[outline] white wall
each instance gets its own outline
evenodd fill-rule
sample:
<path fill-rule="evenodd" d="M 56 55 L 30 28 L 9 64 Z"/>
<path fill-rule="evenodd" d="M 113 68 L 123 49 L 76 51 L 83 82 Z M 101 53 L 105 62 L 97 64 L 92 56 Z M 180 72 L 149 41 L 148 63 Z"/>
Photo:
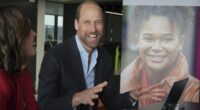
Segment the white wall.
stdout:
<path fill-rule="evenodd" d="M 37 21 L 37 48 L 36 52 L 37 50 L 36 59 L 36 83 L 35 81 L 36 85 L 36 91 L 38 88 L 38 78 L 39 72 L 41 65 L 42 60 L 44 55 L 44 51 L 45 35 L 45 26 L 44 19 L 46 7 L 46 3 L 45 0 L 38 0 L 38 13 L 37 18 L 38 16 Z"/>

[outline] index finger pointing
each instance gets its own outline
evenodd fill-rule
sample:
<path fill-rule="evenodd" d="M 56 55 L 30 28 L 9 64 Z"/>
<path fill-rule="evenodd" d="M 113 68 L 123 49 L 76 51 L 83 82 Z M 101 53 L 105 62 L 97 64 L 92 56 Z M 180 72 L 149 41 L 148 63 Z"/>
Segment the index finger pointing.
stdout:
<path fill-rule="evenodd" d="M 97 93 L 102 91 L 105 86 L 107 86 L 108 82 L 106 81 L 103 82 L 94 87 L 94 92 Z"/>
<path fill-rule="evenodd" d="M 107 86 L 108 82 L 106 81 L 105 81 L 101 83 L 96 86 L 98 88 L 102 88 L 106 86 Z"/>

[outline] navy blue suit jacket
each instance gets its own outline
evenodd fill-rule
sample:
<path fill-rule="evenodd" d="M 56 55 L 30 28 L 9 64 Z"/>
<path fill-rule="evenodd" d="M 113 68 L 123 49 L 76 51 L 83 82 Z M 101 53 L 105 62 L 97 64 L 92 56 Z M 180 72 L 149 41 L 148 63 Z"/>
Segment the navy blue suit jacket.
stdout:
<path fill-rule="evenodd" d="M 80 54 L 77 45 L 75 41 L 75 36 L 67 41 L 49 50 L 44 57 L 39 75 L 38 102 L 41 110 L 73 110 L 72 105 L 72 98 L 75 93 L 82 91 L 86 89 L 86 83 L 84 77 L 83 71 Z M 108 81 L 108 84 L 100 94 L 100 98 L 108 110 L 120 110 L 123 108 L 128 108 L 132 106 L 130 102 L 128 93 L 119 96 L 119 78 L 115 78 L 118 76 L 113 76 L 113 66 L 112 61 L 110 56 L 106 50 L 98 46 L 98 56 L 97 63 L 95 69 L 95 85 L 96 85 L 104 81 Z M 89 110 L 87 105 L 81 105 L 77 107 L 77 110 Z M 98 101 L 95 101 L 95 105 L 92 110 L 96 110 L 97 108 Z"/>

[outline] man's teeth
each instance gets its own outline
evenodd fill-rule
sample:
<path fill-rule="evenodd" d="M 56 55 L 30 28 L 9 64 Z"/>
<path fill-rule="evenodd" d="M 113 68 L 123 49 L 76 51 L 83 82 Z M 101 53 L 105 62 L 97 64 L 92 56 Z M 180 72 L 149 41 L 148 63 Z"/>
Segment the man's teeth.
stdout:
<path fill-rule="evenodd" d="M 94 38 L 97 36 L 95 35 L 89 35 L 89 37 Z"/>

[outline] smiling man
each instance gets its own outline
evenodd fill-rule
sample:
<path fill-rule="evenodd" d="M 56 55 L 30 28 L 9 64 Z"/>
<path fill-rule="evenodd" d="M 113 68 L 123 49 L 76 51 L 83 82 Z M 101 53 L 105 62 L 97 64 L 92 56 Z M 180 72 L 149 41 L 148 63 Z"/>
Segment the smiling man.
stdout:
<path fill-rule="evenodd" d="M 76 30 L 76 35 L 70 39 L 49 50 L 45 55 L 42 63 L 40 72 L 39 77 L 38 102 L 40 106 L 41 110 L 98 110 L 98 101 L 101 100 L 107 109 L 112 110 L 121 110 L 125 108 L 134 108 L 138 107 L 138 103 L 128 92 L 124 94 L 119 94 L 119 81 L 115 81 L 113 77 L 113 68 L 112 61 L 110 56 L 106 50 L 99 46 L 100 40 L 103 35 L 104 20 L 103 16 L 103 12 L 99 5 L 92 1 L 85 1 L 79 5 L 76 12 L 76 16 L 74 20 L 74 26 Z"/>
<path fill-rule="evenodd" d="M 186 7 L 149 6 L 137 6 L 134 10 L 131 17 L 132 21 L 131 21 L 129 30 L 133 39 L 135 39 L 138 49 L 139 56 L 134 59 L 121 73 L 121 79 L 120 92 L 123 93 L 128 91 L 133 90 L 139 85 L 143 89 L 156 84 L 160 84 L 160 87 L 155 88 L 154 91 L 148 91 L 149 95 L 158 89 L 165 89 L 168 93 L 174 81 L 189 77 L 190 79 L 185 91 L 180 101 L 199 102 L 199 96 L 200 82 L 189 74 L 187 61 L 182 51 L 183 42 L 185 37 L 189 37 L 190 36 L 185 36 L 187 31 L 188 26 L 191 21 L 191 16 L 190 9 Z M 156 103 L 150 99 L 140 100 L 141 106 L 144 106 L 149 104 Z"/>

